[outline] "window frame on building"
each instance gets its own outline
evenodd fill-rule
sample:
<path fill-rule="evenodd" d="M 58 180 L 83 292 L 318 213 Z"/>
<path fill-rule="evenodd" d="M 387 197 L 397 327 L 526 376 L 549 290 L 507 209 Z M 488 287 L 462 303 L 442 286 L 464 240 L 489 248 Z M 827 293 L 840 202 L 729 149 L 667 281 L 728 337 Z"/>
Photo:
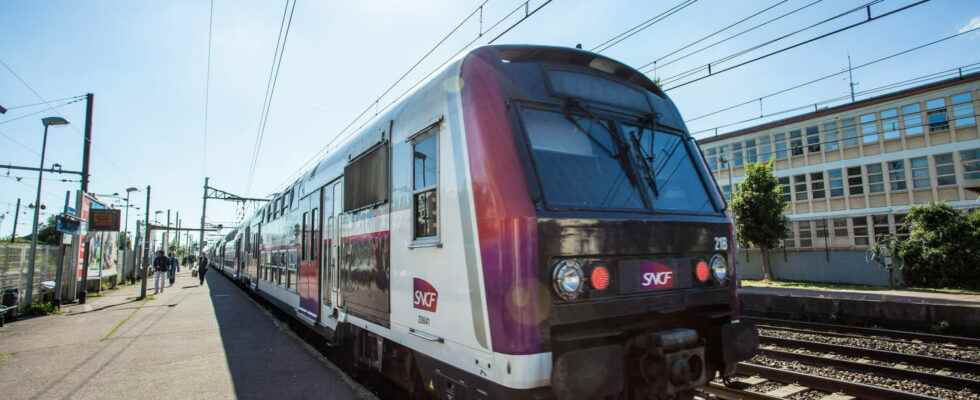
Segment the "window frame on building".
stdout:
<path fill-rule="evenodd" d="M 905 172 L 907 167 L 904 159 L 886 161 L 888 176 L 889 190 L 892 192 L 900 192 L 908 190 L 908 181 Z"/>
<path fill-rule="evenodd" d="M 937 186 L 941 187 L 946 186 L 955 186 L 957 182 L 954 154 L 952 153 L 943 153 L 933 155 Z"/>
<path fill-rule="evenodd" d="M 773 134 L 773 139 L 775 156 L 774 160 L 783 160 L 787 159 L 789 153 L 788 150 L 788 145 L 787 136 L 786 132 L 781 132 Z"/>
<path fill-rule="evenodd" d="M 902 116 L 902 122 L 903 132 L 908 136 L 918 136 L 924 133 L 922 114 L 922 107 L 919 101 L 901 106 Z"/>
<path fill-rule="evenodd" d="M 821 126 L 823 130 L 824 142 L 824 151 L 836 151 L 839 147 L 838 139 L 839 133 L 837 126 L 837 121 L 824 122 Z"/>
<path fill-rule="evenodd" d="M 911 174 L 912 182 L 912 189 L 927 189 L 931 187 L 931 179 L 929 171 L 929 164 L 927 156 L 922 156 L 909 159 L 909 170 Z"/>
<path fill-rule="evenodd" d="M 852 233 L 852 246 L 868 246 L 870 243 L 868 227 L 867 216 L 861 216 L 859 217 L 851 217 Z"/>
<path fill-rule="evenodd" d="M 793 157 L 802 156 L 804 155 L 804 149 L 803 134 L 801 129 L 797 129 L 789 131 L 789 138 L 791 154 Z"/>
<path fill-rule="evenodd" d="M 860 115 L 859 119 L 861 128 L 862 142 L 864 144 L 870 144 L 877 143 L 879 140 L 878 136 L 877 117 L 876 112 L 871 112 L 871 113 Z"/>
<path fill-rule="evenodd" d="M 809 199 L 807 179 L 806 178 L 806 174 L 798 174 L 792 176 L 792 180 L 794 192 L 794 197 L 795 201 L 803 201 Z M 798 181 L 802 178 L 802 182 Z"/>
<path fill-rule="evenodd" d="M 798 244 L 799 248 L 813 248 L 813 226 L 812 221 L 808 220 L 796 221 L 796 226 L 799 239 Z"/>
<path fill-rule="evenodd" d="M 885 188 L 884 169 L 881 163 L 873 163 L 864 165 L 865 173 L 867 184 L 867 193 L 870 194 L 885 193 Z"/>
<path fill-rule="evenodd" d="M 845 148 L 852 148 L 857 147 L 859 142 L 857 132 L 857 123 L 855 117 L 848 117 L 840 119 L 841 124 L 842 140 Z"/>
<path fill-rule="evenodd" d="M 785 176 L 781 177 L 777 177 L 777 182 L 781 190 L 781 194 L 784 200 L 788 203 L 793 201 L 792 196 L 792 188 L 791 181 L 789 176 Z"/>
<path fill-rule="evenodd" d="M 961 93 L 952 95 L 951 98 L 952 114 L 954 121 L 954 126 L 957 128 L 976 126 L 976 116 L 971 91 Z"/>
<path fill-rule="evenodd" d="M 805 134 L 807 149 L 808 152 L 813 153 L 819 153 L 821 149 L 821 143 L 818 125 L 813 125 L 805 128 Z"/>
<path fill-rule="evenodd" d="M 751 138 L 744 141 L 745 163 L 748 164 L 753 164 L 758 162 L 758 157 L 755 138 Z"/>
<path fill-rule="evenodd" d="M 963 180 L 980 180 L 980 148 L 976 148 L 974 149 L 960 150 L 960 163 L 963 169 Z"/>
<path fill-rule="evenodd" d="M 811 192 L 811 198 L 814 200 L 823 200 L 826 196 L 826 190 L 824 176 L 824 171 L 816 172 L 809 173 L 809 177 Z"/>
<path fill-rule="evenodd" d="M 858 165 L 858 166 L 846 167 L 847 179 L 848 195 L 862 195 L 865 193 L 864 186 L 864 181 L 862 169 L 862 166 Z"/>
<path fill-rule="evenodd" d="M 830 198 L 836 198 L 844 196 L 845 192 L 844 186 L 844 182 L 843 169 L 838 168 L 836 169 L 832 169 L 827 171 L 827 179 L 829 183 L 829 190 Z"/>
<path fill-rule="evenodd" d="M 895 140 L 901 138 L 899 122 L 899 113 L 897 108 L 892 108 L 880 111 L 880 117 L 882 128 L 882 135 L 884 140 Z"/>
<path fill-rule="evenodd" d="M 768 134 L 762 135 L 757 138 L 757 146 L 760 151 L 758 154 L 759 161 L 764 162 L 769 161 L 772 157 L 772 152 L 770 136 Z"/>
<path fill-rule="evenodd" d="M 931 99 L 926 101 L 926 120 L 928 124 L 930 132 L 941 132 L 949 130 L 949 122 L 947 106 L 947 102 L 945 97 Z"/>

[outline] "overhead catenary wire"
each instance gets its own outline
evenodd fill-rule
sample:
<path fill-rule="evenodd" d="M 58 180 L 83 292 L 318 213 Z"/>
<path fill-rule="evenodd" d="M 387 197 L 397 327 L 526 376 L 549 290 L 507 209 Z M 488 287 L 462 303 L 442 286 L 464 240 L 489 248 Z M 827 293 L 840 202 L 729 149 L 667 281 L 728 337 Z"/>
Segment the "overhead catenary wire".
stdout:
<path fill-rule="evenodd" d="M 713 32 L 694 41 L 686 44 L 664 55 L 635 69 L 644 71 L 645 73 L 653 71 L 657 68 L 656 64 L 669 57 L 687 49 L 738 25 L 777 7 L 789 1 L 790 0 L 782 0 L 737 21 Z M 764 22 L 735 34 L 697 50 L 680 57 L 665 64 L 662 64 L 658 67 L 664 67 L 682 59 L 706 50 L 719 44 L 732 39 L 791 14 L 818 3 L 824 0 L 817 0 L 790 12 Z M 648 72 L 643 69 L 653 66 Z"/>
<path fill-rule="evenodd" d="M 590 51 L 600 53 L 611 48 L 638 33 L 651 27 L 661 21 L 697 2 L 697 0 L 685 0 L 658 14 L 625 31 L 620 33 L 592 48 Z"/>
<path fill-rule="evenodd" d="M 712 63 L 707 64 L 708 74 L 664 89 L 666 91 L 676 89 L 741 67 L 807 44 L 811 43 L 854 28 L 901 12 L 922 4 L 929 2 L 931 0 L 921 0 L 916 2 L 887 12 L 877 16 L 870 16 L 870 7 L 868 10 L 869 17 L 862 21 L 852 24 L 782 48 L 720 70 L 712 71 L 711 68 Z M 726 61 L 731 58 L 725 58 Z"/>
<path fill-rule="evenodd" d="M 250 164 L 246 188 L 246 195 L 250 194 L 264 137 L 265 131 L 267 126 L 268 118 L 278 80 L 279 73 L 289 34 L 297 0 L 292 0 L 292 7 L 290 7 L 290 1 L 286 0 L 282 19 L 268 79 L 264 100 Z M 286 11 L 290 9 L 288 20 L 286 18 Z"/>
<path fill-rule="evenodd" d="M 710 71 L 710 66 L 730 60 L 788 38 L 798 34 L 828 23 L 865 9 L 884 0 L 874 0 L 869 2 L 834 15 L 796 30 L 765 41 L 747 48 L 728 55 L 704 65 L 692 68 L 663 79 L 663 83 L 670 83 L 695 74 L 706 69 Z M 817 0 L 806 5 L 767 22 L 773 21 L 815 4 L 821 0 Z M 670 62 L 660 66 L 661 68 L 680 60 L 676 59 Z M 756 26 L 763 26 L 765 23 Z"/>
<path fill-rule="evenodd" d="M 545 7 L 554 0 L 547 0 L 531 10 L 529 0 L 522 3 L 486 29 L 482 29 L 482 18 L 481 27 L 477 36 L 431 71 L 404 91 L 385 107 L 377 110 L 376 115 L 390 107 L 401 98 L 427 79 L 449 62 L 506 21 L 518 12 L 523 9 L 525 14 L 519 19 L 508 26 L 486 43 L 492 44 Z M 304 162 L 279 185 L 278 191 L 285 187 L 299 177 L 304 171 L 328 152 L 334 144 L 341 141 L 357 130 L 348 131 L 373 108 L 377 107 L 384 96 L 380 96 L 366 106 L 362 111 L 321 148 Z M 464 18 L 463 22 L 472 17 L 474 12 Z M 359 126 L 364 126 L 371 121 L 370 119 Z M 483 4 L 476 10 L 482 10 Z"/>
<path fill-rule="evenodd" d="M 0 124 L 4 124 L 12 122 L 32 116 L 44 113 L 50 111 L 47 109 L 44 109 L 37 111 L 19 115 L 11 118 L 0 121 Z M 63 106 L 85 100 L 83 96 L 82 98 L 69 101 L 58 104 L 57 107 Z M 53 102 L 47 102 L 46 105 L 47 105 Z"/>
<path fill-rule="evenodd" d="M 59 102 L 63 101 L 72 100 L 85 97 L 85 95 L 76 95 L 78 96 L 73 96 L 50 100 L 45 102 L 41 102 L 26 104 L 5 107 L 7 111 L 24 108 L 28 108 L 43 105 L 47 105 L 51 103 Z"/>
<path fill-rule="evenodd" d="M 8 140 L 16 144 L 34 154 L 40 156 L 40 152 L 37 150 L 17 140 L 5 133 L 1 131 L 0 132 L 0 136 L 4 137 Z"/>
<path fill-rule="evenodd" d="M 685 120 L 685 123 L 689 123 L 747 105 L 756 103 L 762 100 L 782 94 L 826 80 L 841 75 L 846 74 L 850 71 L 861 69 L 894 58 L 928 47 L 980 30 L 980 27 L 949 35 L 938 39 L 878 58 L 866 62 L 858 65 L 812 79 L 786 88 L 757 97 L 704 114 Z"/>

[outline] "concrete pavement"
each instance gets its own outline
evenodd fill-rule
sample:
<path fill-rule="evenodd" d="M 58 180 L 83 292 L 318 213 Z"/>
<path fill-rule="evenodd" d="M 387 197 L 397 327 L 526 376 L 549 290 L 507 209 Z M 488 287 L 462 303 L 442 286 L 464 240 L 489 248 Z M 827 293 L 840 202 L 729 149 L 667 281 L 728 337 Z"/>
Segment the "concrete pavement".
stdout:
<path fill-rule="evenodd" d="M 13 322 L 0 329 L 0 399 L 249 399 L 350 399 L 373 398 L 372 394 L 349 378 L 297 337 L 227 280 L 212 271 L 203 287 L 187 273 L 180 273 L 174 286 L 148 300 L 136 301 L 140 285 L 123 287 L 98 298 L 91 298 L 88 305 L 67 307 L 64 314 Z M 148 294 L 153 293 L 151 280 Z"/>

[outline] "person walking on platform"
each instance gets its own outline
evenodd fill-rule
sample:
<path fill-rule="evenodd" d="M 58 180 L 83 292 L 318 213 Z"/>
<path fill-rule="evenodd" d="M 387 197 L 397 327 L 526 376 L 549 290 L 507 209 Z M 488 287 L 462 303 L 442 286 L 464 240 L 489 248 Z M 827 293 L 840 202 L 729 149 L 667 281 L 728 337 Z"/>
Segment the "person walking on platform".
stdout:
<path fill-rule="evenodd" d="M 209 261 L 206 256 L 202 254 L 199 259 L 198 276 L 200 280 L 199 286 L 203 286 L 203 283 L 205 278 L 205 274 L 207 271 L 209 266 L 208 263 Z"/>
<path fill-rule="evenodd" d="M 169 267 L 169 259 L 164 254 L 162 250 L 158 250 L 152 264 L 155 271 L 154 284 L 155 294 L 164 292 L 165 280 L 167 279 Z"/>
<path fill-rule="evenodd" d="M 176 273 L 179 266 L 178 262 L 175 256 L 171 254 L 168 259 L 169 267 L 169 285 L 171 286 L 175 283 Z"/>

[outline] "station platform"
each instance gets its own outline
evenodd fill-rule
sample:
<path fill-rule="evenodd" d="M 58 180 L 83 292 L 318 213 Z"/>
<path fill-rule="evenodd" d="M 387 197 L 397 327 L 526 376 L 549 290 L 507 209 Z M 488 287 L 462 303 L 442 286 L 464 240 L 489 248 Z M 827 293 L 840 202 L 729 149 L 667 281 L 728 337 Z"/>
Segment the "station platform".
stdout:
<path fill-rule="evenodd" d="M 270 399 L 375 399 L 374 395 L 352 380 L 226 279 L 211 271 L 203 287 L 187 272 L 179 273 L 175 285 L 145 300 L 137 300 L 140 285 L 126 286 L 89 299 L 88 304 L 65 306 L 62 314 L 15 321 L 0 329 L 0 397 L 7 399 Z M 154 294 L 150 280 L 148 294 Z"/>
<path fill-rule="evenodd" d="M 838 323 L 857 326 L 871 326 L 891 329 L 950 334 L 971 337 L 980 337 L 980 296 L 938 292 L 891 290 L 823 289 L 772 287 L 742 287 L 738 289 L 741 311 L 744 316 L 828 323 Z"/>
<path fill-rule="evenodd" d="M 790 296 L 813 297 L 892 302 L 900 302 L 926 304 L 976 306 L 980 308 L 980 295 L 972 294 L 961 294 L 941 292 L 877 289 L 873 290 L 839 289 L 824 288 L 818 289 L 785 288 L 779 287 L 743 287 L 739 289 L 739 293 L 756 294 L 764 294 L 778 296 Z"/>

